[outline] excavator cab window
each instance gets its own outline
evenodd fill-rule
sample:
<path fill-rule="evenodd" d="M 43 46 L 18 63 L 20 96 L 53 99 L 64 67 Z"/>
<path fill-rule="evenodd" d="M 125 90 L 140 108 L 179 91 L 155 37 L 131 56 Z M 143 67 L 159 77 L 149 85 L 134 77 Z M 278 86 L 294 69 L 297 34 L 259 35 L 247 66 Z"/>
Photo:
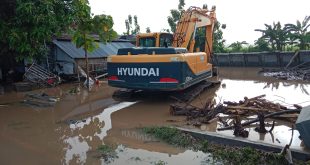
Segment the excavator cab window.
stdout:
<path fill-rule="evenodd" d="M 159 42 L 160 46 L 161 47 L 167 47 L 172 45 L 173 35 L 169 33 L 162 33 L 164 34 L 160 34 L 160 44 Z"/>
<path fill-rule="evenodd" d="M 198 48 L 200 49 L 198 50 L 204 52 L 205 50 L 204 51 L 205 47 L 206 41 L 205 35 L 206 37 L 206 27 L 200 27 L 196 29 L 195 44 L 194 49 L 195 47 L 194 51 Z"/>
<path fill-rule="evenodd" d="M 155 47 L 156 41 L 154 37 L 147 37 L 143 38 L 140 38 L 139 41 L 139 46 L 142 47 Z"/>

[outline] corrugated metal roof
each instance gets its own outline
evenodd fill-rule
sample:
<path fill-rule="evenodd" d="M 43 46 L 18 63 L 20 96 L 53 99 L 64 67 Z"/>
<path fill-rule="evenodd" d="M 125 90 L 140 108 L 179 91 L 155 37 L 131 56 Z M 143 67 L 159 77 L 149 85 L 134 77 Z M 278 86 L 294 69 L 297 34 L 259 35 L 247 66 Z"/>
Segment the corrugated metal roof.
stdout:
<path fill-rule="evenodd" d="M 134 47 L 134 45 L 130 43 L 126 42 L 109 42 L 111 43 L 102 44 L 104 43 L 99 43 L 99 47 L 97 49 L 90 53 L 88 53 L 88 57 L 91 58 L 97 58 L 108 57 L 106 56 L 117 54 L 118 49 L 121 48 L 125 48 Z M 81 48 L 76 48 L 76 46 L 70 41 L 64 41 L 54 40 L 53 43 L 58 47 L 64 51 L 66 53 L 72 58 L 83 58 L 85 57 L 84 50 Z"/>

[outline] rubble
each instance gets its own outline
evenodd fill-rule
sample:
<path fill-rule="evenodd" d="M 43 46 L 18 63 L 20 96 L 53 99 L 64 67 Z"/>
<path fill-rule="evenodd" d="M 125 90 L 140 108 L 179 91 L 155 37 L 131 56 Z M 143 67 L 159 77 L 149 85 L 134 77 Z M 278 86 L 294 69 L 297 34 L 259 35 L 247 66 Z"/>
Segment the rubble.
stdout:
<path fill-rule="evenodd" d="M 276 119 L 289 121 L 294 123 L 296 120 L 300 112 L 302 107 L 300 105 L 294 104 L 293 109 L 287 107 L 278 103 L 274 103 L 265 99 L 265 95 L 260 95 L 252 98 L 244 97 L 244 99 L 238 102 L 224 101 L 223 103 L 217 104 L 212 100 L 207 101 L 203 107 L 199 107 L 195 106 L 190 103 L 183 102 L 180 100 L 176 100 L 179 102 L 170 105 L 170 115 L 181 115 L 186 116 L 190 124 L 195 126 L 199 126 L 203 124 L 209 124 L 217 119 L 224 127 L 216 129 L 219 131 L 225 130 L 234 129 L 234 136 L 248 137 L 248 132 L 243 128 L 259 121 L 259 127 L 255 128 L 256 132 L 263 133 L 271 132 L 275 126 L 275 122 L 272 123 L 270 130 L 266 130 L 265 125 L 266 127 L 265 119 L 270 118 L 276 118 Z M 225 119 L 219 115 L 222 114 L 227 115 L 227 119 L 233 120 L 232 124 L 229 125 Z M 248 118 L 253 116 L 257 115 L 257 118 L 251 120 Z M 242 120 L 246 120 L 246 122 L 242 122 Z"/>
<path fill-rule="evenodd" d="M 33 62 L 31 66 L 25 71 L 24 78 L 26 81 L 38 86 L 43 87 L 54 87 L 58 85 L 61 81 L 60 77 L 47 70 L 35 62 Z"/>
<path fill-rule="evenodd" d="M 281 69 L 267 69 L 265 68 L 260 71 L 261 72 L 263 76 L 270 77 L 274 77 L 278 79 L 289 80 L 301 80 L 310 81 L 310 65 L 309 67 L 310 62 L 307 62 L 303 63 L 294 67 Z"/>

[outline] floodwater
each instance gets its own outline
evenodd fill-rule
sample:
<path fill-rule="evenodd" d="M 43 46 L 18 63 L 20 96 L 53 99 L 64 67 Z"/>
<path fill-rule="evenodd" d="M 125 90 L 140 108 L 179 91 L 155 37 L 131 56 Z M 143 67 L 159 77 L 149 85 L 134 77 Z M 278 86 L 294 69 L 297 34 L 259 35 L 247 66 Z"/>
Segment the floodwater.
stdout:
<path fill-rule="evenodd" d="M 13 92 L 0 95 L 0 164 L 121 164 L 154 164 L 158 163 L 179 164 L 207 164 L 211 160 L 210 155 L 200 152 L 173 147 L 141 132 L 137 127 L 170 125 L 182 127 L 188 127 L 184 117 L 173 116 L 169 115 L 169 105 L 174 102 L 166 97 L 154 96 L 129 102 L 112 99 L 112 94 L 117 89 L 109 87 L 104 83 L 88 92 L 82 88 L 80 94 L 70 94 L 69 90 L 75 86 L 67 84 L 59 87 L 19 93 Z M 310 105 L 310 99 L 309 95 L 310 89 L 309 83 L 284 81 L 257 75 L 258 68 L 219 68 L 219 78 L 223 83 L 202 93 L 193 103 L 198 106 L 203 105 L 206 100 L 214 98 L 218 103 L 226 100 L 233 101 L 243 100 L 244 95 L 251 98 L 265 93 L 267 99 L 289 106 L 295 103 L 305 106 Z M 288 143 L 291 137 L 290 123 L 285 122 L 278 122 L 272 134 L 261 135 L 250 129 L 250 140 L 258 140 L 282 146 Z M 27 93 L 43 93 L 53 96 L 59 97 L 60 101 L 50 107 L 39 107 L 22 103 Z M 114 148 L 118 156 L 108 161 L 96 156 L 96 148 L 104 143 Z M 304 149 L 298 137 L 298 132 L 294 131 L 292 147 L 298 149 Z M 208 125 L 203 125 L 199 128 L 191 128 L 209 131 L 216 131 L 217 123 Z M 217 133 L 233 136 L 230 130 Z"/>

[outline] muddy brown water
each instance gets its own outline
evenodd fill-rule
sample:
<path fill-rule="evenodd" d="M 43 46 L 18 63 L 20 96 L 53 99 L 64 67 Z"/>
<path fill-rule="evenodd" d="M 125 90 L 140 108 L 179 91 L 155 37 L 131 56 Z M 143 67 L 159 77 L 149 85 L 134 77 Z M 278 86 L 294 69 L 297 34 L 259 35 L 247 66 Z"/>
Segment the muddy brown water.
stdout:
<path fill-rule="evenodd" d="M 137 128 L 158 125 L 170 125 L 184 127 L 188 127 L 184 117 L 169 116 L 169 106 L 173 101 L 164 97 L 155 96 L 130 102 L 116 100 L 111 97 L 116 88 L 108 87 L 105 82 L 88 92 L 82 88 L 80 94 L 71 94 L 67 92 L 77 84 L 66 84 L 59 87 L 19 93 L 13 92 L 0 96 L 0 164 L 127 164 L 154 164 L 161 161 L 170 164 L 207 164 L 210 159 L 210 155 L 200 152 L 178 148 L 168 145 L 140 132 Z M 310 89 L 309 83 L 303 82 L 282 81 L 257 75 L 258 68 L 219 68 L 219 78 L 223 83 L 204 92 L 192 102 L 197 106 L 202 105 L 208 99 L 214 98 L 218 102 L 227 100 L 234 101 L 242 100 L 244 96 L 251 97 L 266 94 L 267 99 L 289 106 L 295 103 L 299 103 L 304 106 L 310 105 L 310 99 L 309 95 Z M 283 146 L 289 142 L 291 134 L 290 124 L 286 122 L 278 122 L 272 134 L 261 135 L 250 129 L 250 139 Z M 27 93 L 43 93 L 61 98 L 53 107 L 39 107 L 22 103 Z M 96 148 L 103 144 L 107 144 L 113 147 L 119 156 L 108 162 L 96 156 Z M 298 132 L 294 131 L 292 147 L 298 149 L 304 149 L 298 137 Z M 215 124 L 203 125 L 199 128 L 191 128 L 210 131 L 215 131 L 219 125 Z M 232 136 L 232 131 L 223 131 L 218 133 Z M 172 120 L 176 122 L 167 121 Z"/>

